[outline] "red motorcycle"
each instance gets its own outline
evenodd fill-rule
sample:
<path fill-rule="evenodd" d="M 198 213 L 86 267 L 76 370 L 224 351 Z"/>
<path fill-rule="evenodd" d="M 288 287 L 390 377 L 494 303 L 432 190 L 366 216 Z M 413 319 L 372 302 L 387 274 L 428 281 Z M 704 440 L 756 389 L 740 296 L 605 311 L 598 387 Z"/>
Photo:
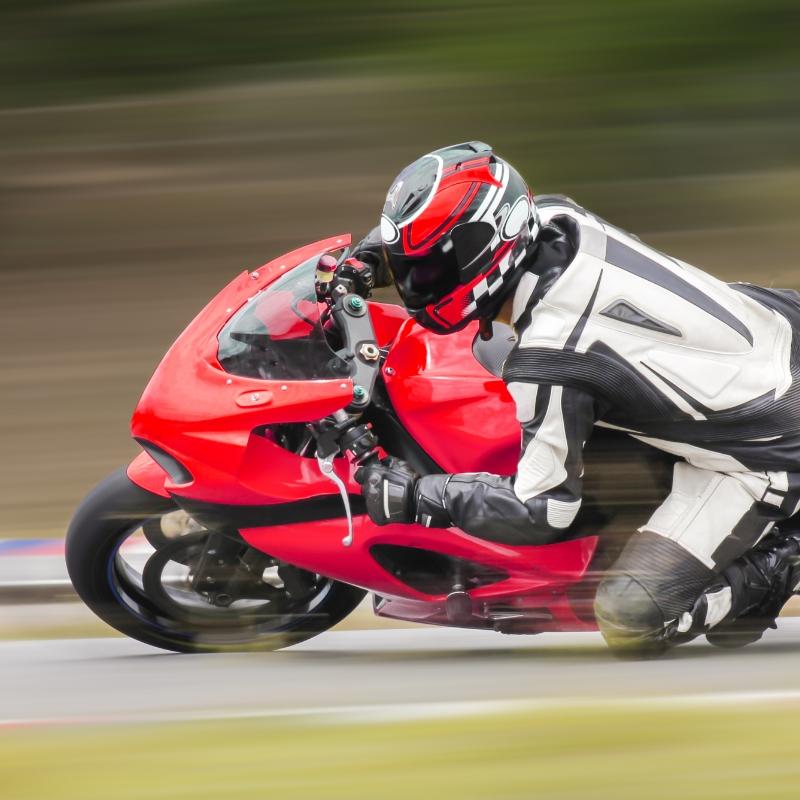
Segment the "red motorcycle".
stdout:
<path fill-rule="evenodd" d="M 143 451 L 128 467 L 109 476 L 85 498 L 70 524 L 66 544 L 67 569 L 78 594 L 97 615 L 121 632 L 152 645 L 189 652 L 250 648 L 276 649 L 317 635 L 344 619 L 371 591 L 376 615 L 417 622 L 522 633 L 594 630 L 592 610 L 593 578 L 602 560 L 596 532 L 614 526 L 594 502 L 585 503 L 572 540 L 545 546 L 510 546 L 480 539 L 456 529 L 440 530 L 414 525 L 375 526 L 366 515 L 354 473 L 360 463 L 389 454 L 405 459 L 419 472 L 514 471 L 521 437 L 513 405 L 498 372 L 511 345 L 508 329 L 497 326 L 493 339 L 482 341 L 475 326 L 446 337 L 434 335 L 414 323 L 399 306 L 366 301 L 362 278 L 348 260 L 349 235 L 307 245 L 233 280 L 189 324 L 157 367 L 133 415 L 131 431 Z"/>

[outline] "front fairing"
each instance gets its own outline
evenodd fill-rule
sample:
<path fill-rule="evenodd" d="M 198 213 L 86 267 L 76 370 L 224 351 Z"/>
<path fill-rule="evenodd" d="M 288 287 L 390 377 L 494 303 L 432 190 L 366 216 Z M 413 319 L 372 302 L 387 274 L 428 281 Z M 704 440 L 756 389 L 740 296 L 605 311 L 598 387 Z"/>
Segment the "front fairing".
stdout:
<path fill-rule="evenodd" d="M 353 383 L 348 375 L 318 377 L 319 370 L 305 372 L 315 377 L 304 381 L 296 378 L 304 372 L 299 367 L 294 376 L 283 371 L 284 378 L 230 373 L 220 364 L 221 331 L 247 307 L 248 302 L 301 264 L 325 252 L 336 251 L 349 245 L 350 236 L 338 236 L 302 247 L 255 270 L 240 274 L 212 299 L 176 340 L 154 373 L 134 412 L 130 429 L 134 437 L 156 445 L 186 468 L 192 480 L 177 482 L 164 475 L 164 491 L 184 497 L 229 504 L 258 504 L 288 502 L 335 491 L 333 485 L 320 474 L 315 460 L 293 454 L 262 434 L 266 425 L 318 420 L 346 406 L 352 401 Z M 346 460 L 336 466 L 344 478 L 350 472 Z"/>

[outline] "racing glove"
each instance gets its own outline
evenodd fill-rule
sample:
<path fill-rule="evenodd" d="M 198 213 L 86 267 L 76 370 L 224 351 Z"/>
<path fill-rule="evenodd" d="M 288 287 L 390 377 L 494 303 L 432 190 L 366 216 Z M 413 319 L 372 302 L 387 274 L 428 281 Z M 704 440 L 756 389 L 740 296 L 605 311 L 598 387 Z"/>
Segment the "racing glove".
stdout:
<path fill-rule="evenodd" d="M 403 461 L 390 456 L 381 461 L 369 464 L 360 468 L 355 474 L 355 478 L 362 486 L 362 493 L 365 499 L 367 512 L 371 520 L 378 525 L 384 525 L 392 523 L 410 523 L 416 520 L 415 487 L 419 476 Z"/>
<path fill-rule="evenodd" d="M 352 249 L 351 256 L 367 264 L 372 268 L 375 287 L 385 287 L 393 285 L 393 278 L 386 259 L 379 226 L 376 226 L 357 244 Z"/>

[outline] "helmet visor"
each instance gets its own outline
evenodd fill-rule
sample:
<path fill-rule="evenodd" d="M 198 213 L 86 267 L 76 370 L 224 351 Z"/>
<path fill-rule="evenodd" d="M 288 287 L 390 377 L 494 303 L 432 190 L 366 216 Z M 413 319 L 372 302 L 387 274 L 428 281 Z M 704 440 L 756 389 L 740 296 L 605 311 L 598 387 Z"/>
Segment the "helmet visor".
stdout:
<path fill-rule="evenodd" d="M 453 291 L 460 284 L 460 276 L 457 262 L 452 246 L 444 252 L 442 247 L 438 246 L 423 256 L 407 256 L 387 253 L 387 258 L 396 286 L 405 306 L 409 309 L 421 309 L 430 304 L 438 301 Z"/>

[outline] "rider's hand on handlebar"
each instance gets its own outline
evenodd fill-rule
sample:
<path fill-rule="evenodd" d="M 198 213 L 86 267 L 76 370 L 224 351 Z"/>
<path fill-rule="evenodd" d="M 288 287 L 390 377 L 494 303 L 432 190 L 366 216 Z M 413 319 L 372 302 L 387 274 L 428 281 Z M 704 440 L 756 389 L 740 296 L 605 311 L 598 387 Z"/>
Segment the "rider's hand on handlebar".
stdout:
<path fill-rule="evenodd" d="M 367 264 L 372 268 L 374 287 L 384 287 L 393 285 L 393 279 L 387 263 L 380 230 L 380 226 L 376 226 L 357 244 L 353 248 L 350 256 Z"/>
<path fill-rule="evenodd" d="M 384 460 L 363 466 L 355 473 L 355 478 L 362 486 L 362 493 L 366 501 L 367 512 L 371 520 L 378 525 L 384 525 L 392 523 L 410 523 L 415 521 L 416 515 L 414 492 L 418 475 L 404 461 L 388 456 Z"/>

